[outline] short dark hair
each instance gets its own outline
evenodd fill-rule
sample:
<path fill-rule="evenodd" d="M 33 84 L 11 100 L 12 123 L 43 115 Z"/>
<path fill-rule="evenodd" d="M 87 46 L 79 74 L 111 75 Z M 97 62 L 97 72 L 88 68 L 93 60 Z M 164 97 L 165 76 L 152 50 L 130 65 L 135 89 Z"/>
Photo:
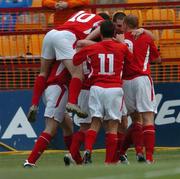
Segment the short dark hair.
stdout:
<path fill-rule="evenodd" d="M 115 27 L 112 21 L 108 20 L 106 20 L 103 22 L 102 23 L 100 27 L 100 31 L 102 36 L 105 37 L 110 38 L 108 37 L 113 37 L 115 33 Z"/>
<path fill-rule="evenodd" d="M 137 16 L 130 14 L 125 17 L 123 22 L 130 28 L 133 29 L 137 28 L 139 25 L 139 21 Z"/>
<path fill-rule="evenodd" d="M 113 16 L 112 21 L 115 22 L 117 21 L 117 19 L 121 20 L 125 19 L 123 18 L 126 17 L 126 14 L 122 12 L 116 12 Z"/>
<path fill-rule="evenodd" d="M 100 16 L 105 20 L 110 20 L 110 16 L 106 13 L 105 12 L 101 12 L 97 14 Z"/>

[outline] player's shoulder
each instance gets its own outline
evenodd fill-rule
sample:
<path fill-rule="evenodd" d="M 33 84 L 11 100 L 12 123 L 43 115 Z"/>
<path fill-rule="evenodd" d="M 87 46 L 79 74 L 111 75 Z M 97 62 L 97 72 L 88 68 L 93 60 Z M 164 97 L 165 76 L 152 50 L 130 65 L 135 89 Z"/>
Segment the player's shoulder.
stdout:
<path fill-rule="evenodd" d="M 151 35 L 149 35 L 144 32 L 144 33 L 140 35 L 141 39 L 144 40 L 148 41 L 152 41 L 152 38 L 149 36 Z"/>
<path fill-rule="evenodd" d="M 128 39 L 130 38 L 131 39 L 132 38 L 133 40 L 133 37 L 132 32 L 126 32 L 125 34 L 124 32 L 124 37 Z"/>

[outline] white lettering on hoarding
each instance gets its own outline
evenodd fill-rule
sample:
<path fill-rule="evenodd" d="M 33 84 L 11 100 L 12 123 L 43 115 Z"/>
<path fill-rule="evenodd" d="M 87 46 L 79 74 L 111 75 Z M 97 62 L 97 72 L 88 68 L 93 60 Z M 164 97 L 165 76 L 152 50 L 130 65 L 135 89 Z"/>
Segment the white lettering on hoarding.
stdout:
<path fill-rule="evenodd" d="M 177 117 L 175 116 L 176 110 L 172 108 L 175 107 L 180 107 L 180 100 L 168 100 L 164 102 L 160 108 L 156 117 L 155 122 L 156 125 L 162 125 L 176 123 L 174 122 L 180 123 L 180 111 L 177 115 Z M 156 97 L 157 103 L 157 105 L 158 107 L 163 97 L 162 94 L 157 94 Z"/>
<path fill-rule="evenodd" d="M 18 135 L 25 135 L 29 138 L 36 138 L 37 136 L 27 119 L 27 118 L 22 108 L 20 106 L 19 108 L 9 125 L 6 130 L 2 136 L 2 139 L 10 139 L 13 137 L 11 136 Z"/>

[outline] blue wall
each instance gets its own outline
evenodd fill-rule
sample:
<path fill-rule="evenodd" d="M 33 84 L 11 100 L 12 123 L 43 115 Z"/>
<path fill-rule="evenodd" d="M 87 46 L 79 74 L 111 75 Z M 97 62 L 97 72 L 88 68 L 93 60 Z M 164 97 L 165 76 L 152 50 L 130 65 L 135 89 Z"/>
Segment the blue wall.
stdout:
<path fill-rule="evenodd" d="M 18 91 L 0 92 L 0 141 L 19 150 L 29 150 L 32 148 L 37 137 L 44 128 L 44 124 L 43 113 L 44 107 L 42 103 L 40 106 L 37 122 L 33 124 L 28 123 L 26 116 L 31 100 L 32 91 L 28 90 L 20 90 Z M 155 86 L 156 96 L 158 104 L 158 113 L 155 118 L 156 130 L 156 146 L 180 146 L 180 83 L 166 83 L 164 84 L 156 84 Z M 61 131 L 57 135 L 52 142 L 50 147 L 58 149 L 64 149 L 64 146 Z M 97 141 L 95 148 L 104 148 L 104 134 L 102 130 Z M 0 146 L 0 151 L 4 150 Z"/>

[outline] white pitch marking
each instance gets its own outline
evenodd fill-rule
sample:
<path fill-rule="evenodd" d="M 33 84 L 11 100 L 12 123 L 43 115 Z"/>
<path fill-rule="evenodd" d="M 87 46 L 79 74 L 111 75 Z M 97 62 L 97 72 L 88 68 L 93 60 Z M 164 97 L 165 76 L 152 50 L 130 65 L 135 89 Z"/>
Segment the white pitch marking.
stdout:
<path fill-rule="evenodd" d="M 170 176 L 178 174 L 180 174 L 180 168 L 173 168 L 175 169 L 162 170 L 149 172 L 145 173 L 145 178 L 154 178 L 164 176 Z"/>

